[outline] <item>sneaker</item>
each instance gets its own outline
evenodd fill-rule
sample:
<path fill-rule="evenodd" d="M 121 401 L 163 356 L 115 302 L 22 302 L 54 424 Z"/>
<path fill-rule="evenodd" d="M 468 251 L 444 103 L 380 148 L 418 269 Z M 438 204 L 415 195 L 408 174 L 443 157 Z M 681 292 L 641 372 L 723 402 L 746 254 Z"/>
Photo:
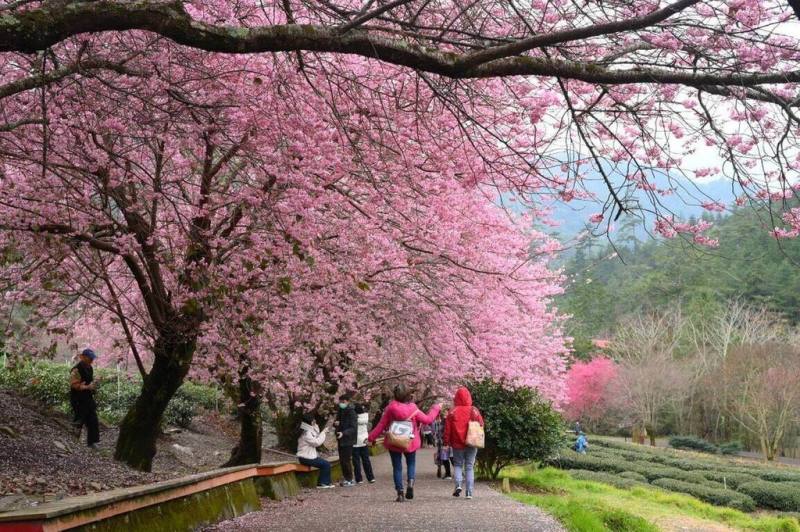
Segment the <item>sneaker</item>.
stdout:
<path fill-rule="evenodd" d="M 466 494 L 465 498 L 468 499 L 472 499 L 473 497 L 472 492 L 467 491 Z"/>
<path fill-rule="evenodd" d="M 362 479 L 361 481 L 357 481 L 356 484 L 360 485 L 364 483 L 364 482 Z"/>
<path fill-rule="evenodd" d="M 88 445 L 89 448 L 95 450 L 99 450 L 100 448 L 98 444 L 97 443 L 93 443 Z"/>
<path fill-rule="evenodd" d="M 458 487 L 456 487 L 454 492 L 453 493 L 453 497 L 459 497 L 462 491 L 462 489 L 459 485 Z"/>
<path fill-rule="evenodd" d="M 326 485 L 317 485 L 316 488 L 319 489 L 331 489 L 336 487 L 332 484 L 328 484 Z"/>
<path fill-rule="evenodd" d="M 442 479 L 447 480 L 452 480 L 452 476 L 446 476 Z"/>
<path fill-rule="evenodd" d="M 345 487 L 353 487 L 357 484 L 354 483 L 356 482 L 350 481 L 345 480 L 340 483 L 340 486 Z"/>
<path fill-rule="evenodd" d="M 371 484 L 373 484 L 377 481 L 375 479 L 371 479 L 367 481 Z"/>

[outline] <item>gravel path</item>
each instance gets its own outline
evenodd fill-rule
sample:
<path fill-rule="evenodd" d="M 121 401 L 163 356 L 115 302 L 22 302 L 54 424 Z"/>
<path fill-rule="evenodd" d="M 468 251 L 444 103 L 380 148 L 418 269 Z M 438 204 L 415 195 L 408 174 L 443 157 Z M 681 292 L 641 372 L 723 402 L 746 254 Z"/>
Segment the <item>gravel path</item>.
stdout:
<path fill-rule="evenodd" d="M 560 532 L 564 530 L 556 520 L 538 508 L 517 502 L 482 483 L 477 483 L 473 500 L 452 497 L 453 482 L 436 479 L 430 448 L 418 452 L 418 466 L 414 500 L 395 504 L 389 456 L 385 453 L 372 459 L 378 482 L 349 488 L 338 487 L 332 490 L 305 490 L 298 498 L 280 502 L 263 500 L 263 509 L 206 529 L 206 532 L 251 530 L 268 531 L 340 531 L 344 532 L 375 531 L 484 531 L 497 530 L 505 532 Z"/>

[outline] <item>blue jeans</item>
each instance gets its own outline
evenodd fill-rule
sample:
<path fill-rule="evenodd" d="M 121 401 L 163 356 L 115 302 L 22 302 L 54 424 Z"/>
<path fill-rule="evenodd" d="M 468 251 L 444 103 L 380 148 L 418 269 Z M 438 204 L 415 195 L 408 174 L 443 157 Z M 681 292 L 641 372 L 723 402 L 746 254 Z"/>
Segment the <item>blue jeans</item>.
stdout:
<path fill-rule="evenodd" d="M 404 453 L 389 450 L 391 458 L 393 470 L 393 477 L 396 491 L 403 491 L 402 472 L 402 457 L 405 455 L 407 471 L 407 480 L 411 481 L 415 479 L 415 464 L 416 452 Z"/>
<path fill-rule="evenodd" d="M 452 458 L 454 465 L 454 479 L 456 487 L 461 487 L 463 480 L 463 471 L 466 470 L 466 493 L 472 494 L 474 486 L 474 465 L 477 454 L 477 448 L 467 447 L 463 449 L 453 449 L 453 454 Z"/>
<path fill-rule="evenodd" d="M 309 459 L 299 457 L 298 460 L 301 464 L 311 467 L 319 468 L 318 486 L 327 485 L 331 485 L 331 464 L 326 460 L 321 458 Z"/>

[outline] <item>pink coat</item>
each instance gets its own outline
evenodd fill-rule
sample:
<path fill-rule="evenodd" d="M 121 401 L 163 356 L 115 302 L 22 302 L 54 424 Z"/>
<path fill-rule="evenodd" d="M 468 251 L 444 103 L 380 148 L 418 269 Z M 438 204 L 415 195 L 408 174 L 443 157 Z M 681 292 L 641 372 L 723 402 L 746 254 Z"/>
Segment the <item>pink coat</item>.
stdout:
<path fill-rule="evenodd" d="M 410 415 L 419 408 L 413 403 L 403 403 L 393 400 L 389 404 L 385 410 L 379 422 L 370 433 L 368 437 L 369 442 L 373 442 L 385 432 L 390 426 L 392 422 L 407 420 Z M 420 428 L 420 424 L 431 424 L 437 417 L 441 407 L 438 404 L 433 406 L 427 414 L 421 411 L 413 417 L 414 437 L 411 442 L 409 448 L 405 450 L 384 443 L 384 446 L 390 451 L 411 453 L 419 449 L 421 445 Z"/>

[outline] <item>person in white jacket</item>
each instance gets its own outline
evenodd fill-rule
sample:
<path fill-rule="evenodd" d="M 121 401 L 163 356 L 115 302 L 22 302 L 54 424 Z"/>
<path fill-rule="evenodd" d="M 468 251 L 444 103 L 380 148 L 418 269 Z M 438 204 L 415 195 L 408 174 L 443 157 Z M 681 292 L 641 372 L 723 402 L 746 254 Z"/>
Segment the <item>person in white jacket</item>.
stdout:
<path fill-rule="evenodd" d="M 369 414 L 365 409 L 363 405 L 359 404 L 355 408 L 357 416 L 357 431 L 356 442 L 353 447 L 353 466 L 356 484 L 364 483 L 361 471 L 361 465 L 363 462 L 363 467 L 366 478 L 369 483 L 374 483 L 375 480 L 371 464 L 367 439 L 369 432 Z"/>
<path fill-rule="evenodd" d="M 320 457 L 316 448 L 323 444 L 326 438 L 327 427 L 320 430 L 314 418 L 310 413 L 303 414 L 303 421 L 300 425 L 301 434 L 298 439 L 297 454 L 298 460 L 301 464 L 319 469 L 319 474 L 317 488 L 322 489 L 335 488 L 331 481 L 331 463 Z"/>

